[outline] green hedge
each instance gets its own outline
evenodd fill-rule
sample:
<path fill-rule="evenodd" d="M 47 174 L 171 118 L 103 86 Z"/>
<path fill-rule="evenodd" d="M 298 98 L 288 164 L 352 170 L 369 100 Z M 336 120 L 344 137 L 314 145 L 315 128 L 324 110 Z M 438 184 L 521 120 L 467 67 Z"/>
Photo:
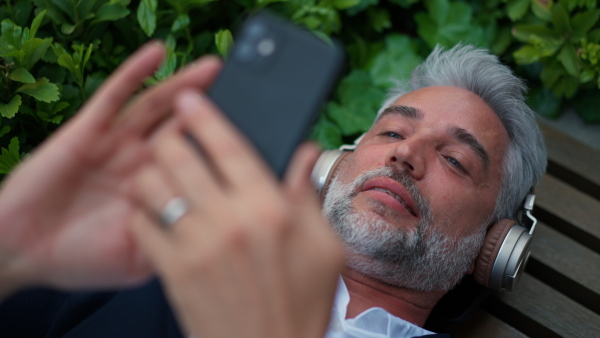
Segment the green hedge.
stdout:
<path fill-rule="evenodd" d="M 450 47 L 459 42 L 470 43 L 490 49 L 523 76 L 532 90 L 529 104 L 543 116 L 556 117 L 566 104 L 572 104 L 587 123 L 600 122 L 598 89 L 600 85 L 600 10 L 596 9 L 596 1 L 584 0 L 464 0 L 163 0 L 19 0 L 5 2 L 0 7 L 1 32 L 0 43 L 1 92 L 0 97 L 0 174 L 6 174 L 28 153 L 74 113 L 112 71 L 132 52 L 151 38 L 163 39 L 169 48 L 166 63 L 146 83 L 150 86 L 173 73 L 178 68 L 205 53 L 218 53 L 225 56 L 233 41 L 231 32 L 248 13 L 266 7 L 321 35 L 333 36 L 344 42 L 349 58 L 349 67 L 333 98 L 313 129 L 312 136 L 328 148 L 335 147 L 368 129 L 392 77 L 403 78 L 438 44 Z"/>

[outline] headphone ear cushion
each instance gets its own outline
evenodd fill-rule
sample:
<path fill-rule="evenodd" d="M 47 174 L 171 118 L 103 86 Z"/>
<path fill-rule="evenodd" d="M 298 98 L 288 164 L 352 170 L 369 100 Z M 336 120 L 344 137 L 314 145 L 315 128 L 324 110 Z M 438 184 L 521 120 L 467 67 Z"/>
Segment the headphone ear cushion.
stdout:
<path fill-rule="evenodd" d="M 480 284 L 489 288 L 491 272 L 499 252 L 500 248 L 512 226 L 516 224 L 515 221 L 508 219 L 502 219 L 495 224 L 492 225 L 488 231 L 483 245 L 481 249 L 480 253 L 475 262 L 475 267 L 473 275 L 474 279 Z"/>
<path fill-rule="evenodd" d="M 343 162 L 346 157 L 351 153 L 351 151 L 331 150 L 323 152 L 315 164 L 311 175 L 311 179 L 321 200 L 323 200 L 329 184 L 340 168 L 339 164 Z"/>

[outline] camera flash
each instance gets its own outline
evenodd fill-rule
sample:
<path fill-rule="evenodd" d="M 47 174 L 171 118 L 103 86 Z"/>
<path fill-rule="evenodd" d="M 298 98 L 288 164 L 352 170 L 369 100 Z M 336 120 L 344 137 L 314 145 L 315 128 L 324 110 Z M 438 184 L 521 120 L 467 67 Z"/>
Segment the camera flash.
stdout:
<path fill-rule="evenodd" d="M 260 40 L 258 44 L 257 45 L 257 51 L 259 55 L 264 56 L 268 56 L 272 54 L 274 52 L 275 48 L 275 42 L 270 38 L 265 38 L 261 40 Z"/>

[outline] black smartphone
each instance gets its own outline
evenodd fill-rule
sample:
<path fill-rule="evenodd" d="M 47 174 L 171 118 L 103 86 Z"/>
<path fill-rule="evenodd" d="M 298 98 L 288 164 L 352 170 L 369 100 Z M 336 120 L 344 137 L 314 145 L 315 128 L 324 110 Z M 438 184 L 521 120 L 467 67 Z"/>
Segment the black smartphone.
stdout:
<path fill-rule="evenodd" d="M 211 98 L 255 146 L 278 176 L 282 177 L 289 161 L 298 144 L 304 140 L 309 129 L 336 82 L 343 63 L 344 53 L 337 43 L 324 41 L 312 33 L 283 20 L 270 13 L 262 11 L 249 17 L 243 25 L 235 38 L 235 42 L 220 74 L 208 93 Z"/>

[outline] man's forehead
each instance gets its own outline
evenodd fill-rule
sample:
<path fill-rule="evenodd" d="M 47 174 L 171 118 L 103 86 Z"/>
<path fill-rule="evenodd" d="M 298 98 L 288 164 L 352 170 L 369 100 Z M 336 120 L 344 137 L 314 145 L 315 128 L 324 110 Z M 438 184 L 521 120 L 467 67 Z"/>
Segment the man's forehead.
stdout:
<path fill-rule="evenodd" d="M 477 95 L 465 89 L 454 87 L 439 86 L 423 88 L 409 93 L 401 97 L 381 112 L 375 121 L 374 128 L 381 120 L 400 118 L 424 123 L 438 127 L 437 131 L 450 135 L 459 142 L 470 147 L 481 160 L 486 168 L 494 158 L 501 161 L 507 148 L 508 142 L 508 133 L 496 113 Z"/>

